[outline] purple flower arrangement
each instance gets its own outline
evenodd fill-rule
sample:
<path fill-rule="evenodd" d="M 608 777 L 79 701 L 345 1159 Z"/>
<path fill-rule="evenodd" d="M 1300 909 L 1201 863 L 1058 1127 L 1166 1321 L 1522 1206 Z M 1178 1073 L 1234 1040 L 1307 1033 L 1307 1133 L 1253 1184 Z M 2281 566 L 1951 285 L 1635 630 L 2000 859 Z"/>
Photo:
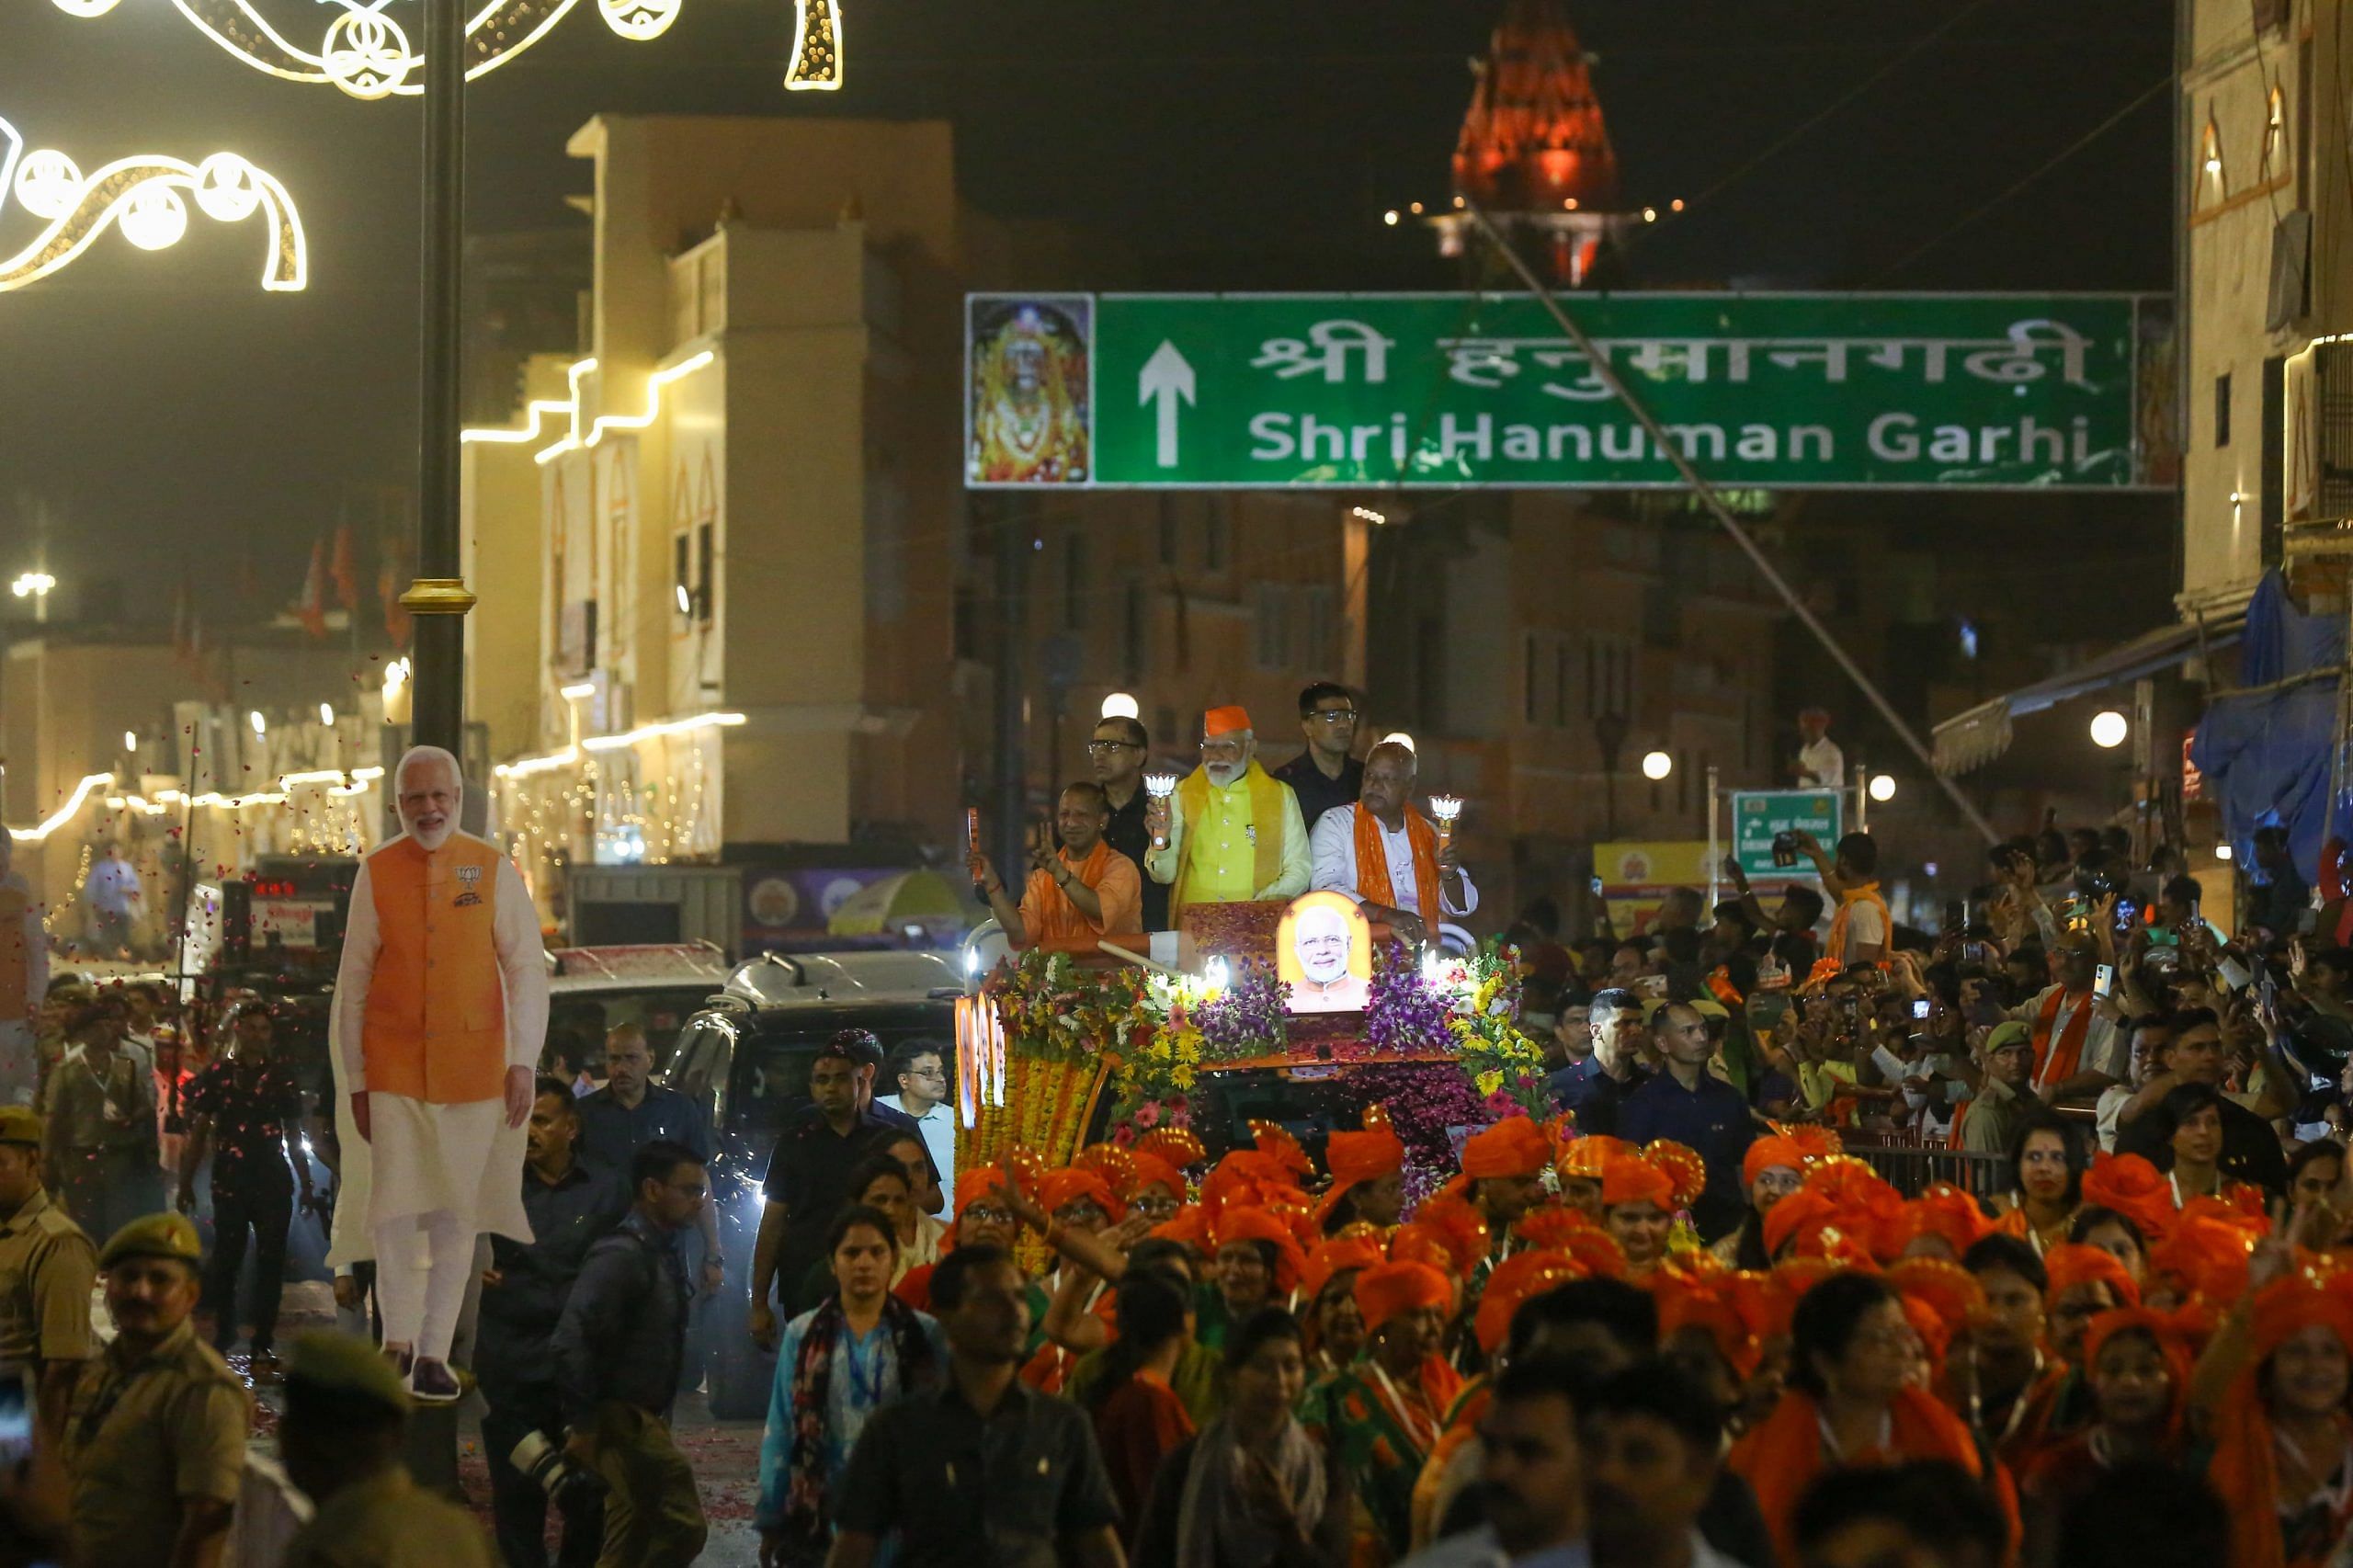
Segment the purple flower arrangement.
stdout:
<path fill-rule="evenodd" d="M 1287 1014 L 1289 986 L 1279 980 L 1271 965 L 1256 961 L 1239 964 L 1227 989 L 1215 998 L 1192 1010 L 1190 1022 L 1200 1031 L 1203 1061 L 1240 1060 L 1281 1051 L 1288 1042 Z"/>
<path fill-rule="evenodd" d="M 1451 994 L 1425 983 L 1408 949 L 1394 944 L 1377 955 L 1365 1017 L 1364 1040 L 1375 1054 L 1424 1051 L 1452 1040 L 1449 1020 L 1454 1004 Z"/>
<path fill-rule="evenodd" d="M 1406 1147 L 1405 1183 L 1409 1210 L 1440 1186 L 1458 1167 L 1457 1131 L 1482 1129 L 1498 1119 L 1498 1113 L 1458 1066 L 1445 1062 L 1369 1062 L 1354 1070 L 1345 1081 L 1347 1094 L 1360 1106 L 1378 1103 L 1384 1107 L 1392 1128 Z"/>

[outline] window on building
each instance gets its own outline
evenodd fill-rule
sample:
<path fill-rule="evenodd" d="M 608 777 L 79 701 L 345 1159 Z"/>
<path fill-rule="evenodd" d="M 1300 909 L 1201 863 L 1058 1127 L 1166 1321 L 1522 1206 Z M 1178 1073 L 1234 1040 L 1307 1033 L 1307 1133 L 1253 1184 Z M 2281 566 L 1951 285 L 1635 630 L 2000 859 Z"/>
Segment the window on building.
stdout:
<path fill-rule="evenodd" d="M 1300 640 L 1294 653 L 1302 666 L 1315 669 L 1334 666 L 1338 630 L 1336 592 L 1327 585 L 1313 585 L 1298 589 Z"/>
<path fill-rule="evenodd" d="M 2216 448 L 2227 447 L 2231 440 L 2231 374 L 2225 372 L 2215 377 L 2213 386 L 2213 443 Z"/>
<path fill-rule="evenodd" d="M 2262 147 L 2260 179 L 2266 184 L 2282 177 L 2287 173 L 2287 134 L 2283 92 L 2275 85 L 2268 95 L 2266 125 Z"/>
<path fill-rule="evenodd" d="M 1261 583 L 1255 589 L 1256 633 L 1256 662 L 1259 669 L 1272 671 L 1287 668 L 1290 662 L 1290 631 L 1289 594 L 1284 585 Z"/>
<path fill-rule="evenodd" d="M 1122 629 L 1121 644 L 1123 669 L 1128 681 L 1132 684 L 1141 677 L 1148 663 L 1149 642 L 1149 603 L 1146 588 L 1141 581 L 1130 580 L 1124 585 L 1122 595 Z"/>
<path fill-rule="evenodd" d="M 691 536 L 687 532 L 681 531 L 674 535 L 673 547 L 674 587 L 672 597 L 674 613 L 683 619 L 690 618 L 690 597 L 694 587 L 691 565 Z"/>
<path fill-rule="evenodd" d="M 1087 540 L 1083 533 L 1074 529 L 1063 537 L 1063 630 L 1074 631 L 1086 630 L 1087 623 Z"/>
<path fill-rule="evenodd" d="M 1223 496 L 1212 494 L 1203 498 L 1202 512 L 1201 564 L 1204 572 L 1222 572 L 1226 568 L 1229 546 L 1227 516 Z"/>
<path fill-rule="evenodd" d="M 699 619 L 707 624 L 713 619 L 717 598 L 715 588 L 715 524 L 706 521 L 699 525 L 697 529 L 696 602 Z"/>

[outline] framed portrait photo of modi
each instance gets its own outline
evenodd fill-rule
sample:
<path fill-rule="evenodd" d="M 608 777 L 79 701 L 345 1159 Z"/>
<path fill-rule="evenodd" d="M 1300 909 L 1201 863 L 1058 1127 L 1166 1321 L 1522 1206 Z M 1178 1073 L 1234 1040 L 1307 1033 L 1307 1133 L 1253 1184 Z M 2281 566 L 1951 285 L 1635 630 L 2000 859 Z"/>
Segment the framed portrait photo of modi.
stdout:
<path fill-rule="evenodd" d="M 1341 892 L 1327 891 L 1305 893 L 1289 905 L 1277 929 L 1277 976 L 1290 986 L 1288 1011 L 1293 1014 L 1362 1012 L 1369 1003 L 1372 960 L 1370 926 L 1358 903 Z"/>

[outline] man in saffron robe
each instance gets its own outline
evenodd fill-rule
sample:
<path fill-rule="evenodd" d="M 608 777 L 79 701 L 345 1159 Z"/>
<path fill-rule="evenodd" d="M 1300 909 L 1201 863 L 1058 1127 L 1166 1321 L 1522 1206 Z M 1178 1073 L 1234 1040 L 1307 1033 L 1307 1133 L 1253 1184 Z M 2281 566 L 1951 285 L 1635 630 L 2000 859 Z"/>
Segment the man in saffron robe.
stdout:
<path fill-rule="evenodd" d="M 1367 754 L 1360 798 L 1355 805 L 1327 810 L 1312 832 L 1313 888 L 1342 892 L 1361 904 L 1368 920 L 1387 924 L 1399 937 L 1415 944 L 1427 939 L 1429 927 L 1447 916 L 1467 916 L 1478 908 L 1478 896 L 1450 841 L 1442 846 L 1434 825 L 1410 804 L 1417 770 L 1415 752 L 1398 742 L 1382 742 Z"/>
<path fill-rule="evenodd" d="M 1142 880 L 1134 862 L 1110 846 L 1103 836 L 1111 814 L 1103 787 L 1091 781 L 1068 785 L 1058 800 L 1056 820 L 1063 847 L 1057 853 L 1040 829 L 1029 847 L 1033 867 L 1017 910 L 984 854 L 971 856 L 968 868 L 974 881 L 984 889 L 999 924 L 1007 933 L 1023 932 L 1022 945 L 1090 943 L 1100 937 L 1141 934 Z"/>
<path fill-rule="evenodd" d="M 366 1149 L 365 1237 L 336 1236 L 335 1262 L 373 1254 L 384 1345 L 418 1401 L 449 1403 L 460 1391 L 447 1363 L 482 1232 L 532 1242 L 520 1198 L 525 1132 L 550 1005 L 538 915 L 517 872 L 496 847 L 457 828 L 463 783 L 456 758 L 438 747 L 413 747 L 393 770 L 396 804 L 404 831 L 368 857 L 356 875 L 335 1000 L 335 1064 L 357 1142 Z M 358 1150 L 346 1139 L 347 1170 Z"/>
<path fill-rule="evenodd" d="M 1238 706 L 1211 709 L 1205 716 L 1200 767 L 1181 783 L 1171 803 L 1154 801 L 1147 812 L 1147 829 L 1167 845 L 1148 854 L 1146 869 L 1154 881 L 1172 886 L 1171 918 L 1176 920 L 1187 903 L 1290 900 L 1308 891 L 1312 871 L 1309 840 L 1296 796 L 1289 786 L 1268 775 L 1256 761 L 1256 739 L 1248 714 Z"/>

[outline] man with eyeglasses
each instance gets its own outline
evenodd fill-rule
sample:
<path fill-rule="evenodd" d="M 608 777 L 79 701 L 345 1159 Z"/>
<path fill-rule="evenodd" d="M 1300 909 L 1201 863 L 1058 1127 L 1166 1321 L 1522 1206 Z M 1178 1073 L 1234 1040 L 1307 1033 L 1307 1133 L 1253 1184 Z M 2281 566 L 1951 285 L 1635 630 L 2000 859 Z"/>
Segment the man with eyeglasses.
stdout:
<path fill-rule="evenodd" d="M 953 1214 L 954 1147 L 955 1136 L 954 1116 L 947 1103 L 948 1085 L 943 1049 L 938 1041 L 916 1040 L 904 1042 L 892 1051 L 890 1075 L 898 1087 L 897 1094 L 876 1096 L 875 1104 L 901 1112 L 915 1123 L 923 1146 L 938 1174 L 938 1208 L 931 1211 Z"/>
<path fill-rule="evenodd" d="M 1109 815 L 1101 835 L 1112 849 L 1142 869 L 1152 844 L 1146 819 L 1149 798 L 1141 782 L 1150 754 L 1150 737 L 1144 726 L 1135 718 L 1108 715 L 1097 723 L 1086 746 L 1095 781 L 1101 787 Z M 1169 889 L 1147 876 L 1141 879 L 1142 932 L 1168 930 Z"/>
<path fill-rule="evenodd" d="M 1256 738 L 1245 709 L 1226 705 L 1205 713 L 1200 767 L 1184 780 L 1171 801 L 1152 801 L 1146 825 L 1167 845 L 1149 854 L 1146 868 L 1154 881 L 1172 886 L 1171 918 L 1193 903 L 1288 902 L 1308 890 L 1312 870 L 1309 843 L 1298 800 L 1291 789 L 1265 771 L 1256 761 Z"/>
<path fill-rule="evenodd" d="M 1351 756 L 1358 717 L 1356 700 L 1347 688 L 1332 682 L 1316 682 L 1303 688 L 1299 697 L 1299 715 L 1306 749 L 1271 775 L 1290 787 L 1297 798 L 1303 821 L 1312 831 L 1324 812 L 1336 807 L 1353 805 L 1361 798 L 1366 766 Z"/>

